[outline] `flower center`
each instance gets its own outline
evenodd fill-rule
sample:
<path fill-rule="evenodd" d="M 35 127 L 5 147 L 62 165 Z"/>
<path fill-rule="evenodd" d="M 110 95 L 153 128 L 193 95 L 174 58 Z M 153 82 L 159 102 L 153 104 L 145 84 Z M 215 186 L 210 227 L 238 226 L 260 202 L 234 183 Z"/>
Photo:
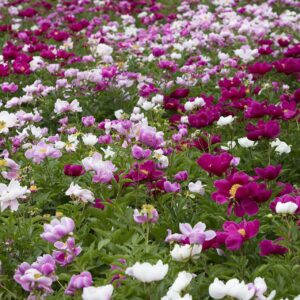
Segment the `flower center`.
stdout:
<path fill-rule="evenodd" d="M 245 229 L 239 229 L 238 232 L 244 237 L 245 237 L 246 233 Z"/>
<path fill-rule="evenodd" d="M 1 159 L 0 160 L 0 169 L 2 167 L 6 167 L 8 165 L 6 161 L 7 160 Z M 0 127 L 0 129 L 1 129 L 1 128 Z"/>
<path fill-rule="evenodd" d="M 0 130 L 2 130 L 6 127 L 6 123 L 4 121 L 0 121 Z"/>
<path fill-rule="evenodd" d="M 47 149 L 45 148 L 40 148 L 39 151 L 41 153 L 46 153 L 47 151 Z"/>
<path fill-rule="evenodd" d="M 41 278 L 42 276 L 43 275 L 36 273 L 38 274 L 34 274 L 34 278 L 37 279 Z"/>
<path fill-rule="evenodd" d="M 155 209 L 153 205 L 148 204 L 144 204 L 142 207 L 142 211 L 146 213 L 148 214 L 146 215 L 150 215 L 154 209 Z"/>
<path fill-rule="evenodd" d="M 230 189 L 229 193 L 231 197 L 229 198 L 235 198 L 237 191 L 242 185 L 238 184 L 234 184 Z"/>

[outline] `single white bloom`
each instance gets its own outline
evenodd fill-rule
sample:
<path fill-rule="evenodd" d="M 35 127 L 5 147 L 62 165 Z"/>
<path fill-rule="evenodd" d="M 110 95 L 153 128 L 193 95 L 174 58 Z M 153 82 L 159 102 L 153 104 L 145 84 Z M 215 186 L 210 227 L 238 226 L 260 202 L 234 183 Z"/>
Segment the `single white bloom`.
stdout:
<path fill-rule="evenodd" d="M 18 120 L 15 114 L 7 112 L 8 111 L 4 111 L 0 112 L 0 133 L 6 134 L 9 132 L 9 128 L 11 128 L 17 125 Z"/>
<path fill-rule="evenodd" d="M 154 265 L 149 264 L 151 263 L 145 262 L 147 263 L 142 263 L 136 262 L 133 266 L 126 269 L 125 274 L 129 275 L 142 282 L 148 283 L 150 282 L 163 280 L 166 275 L 168 271 L 169 267 L 166 263 L 165 266 L 161 260 L 160 260 Z"/>
<path fill-rule="evenodd" d="M 96 135 L 90 134 L 86 134 L 82 136 L 83 143 L 88 146 L 94 146 L 98 141 L 98 139 Z"/>
<path fill-rule="evenodd" d="M 152 109 L 155 105 L 155 104 L 149 101 L 145 101 L 142 105 L 142 108 L 147 111 Z"/>
<path fill-rule="evenodd" d="M 170 254 L 171 254 L 173 260 L 178 261 L 186 261 L 190 259 L 198 259 L 202 250 L 202 245 L 195 244 L 193 245 L 185 245 L 179 246 L 181 245 L 176 244 Z"/>
<path fill-rule="evenodd" d="M 199 180 L 195 182 L 196 183 L 190 182 L 188 185 L 189 191 L 193 193 L 199 193 L 200 195 L 204 195 L 205 191 L 204 186 L 206 186 L 201 184 L 203 183 Z"/>
<path fill-rule="evenodd" d="M 214 299 L 223 299 L 227 294 L 226 286 L 223 281 L 221 281 L 217 278 L 215 278 L 213 283 L 209 285 L 209 295 Z"/>
<path fill-rule="evenodd" d="M 242 137 L 244 138 L 239 138 L 238 141 L 239 145 L 244 148 L 249 148 L 254 146 L 257 144 L 254 141 L 250 140 L 246 137 Z"/>
<path fill-rule="evenodd" d="M 1 183 L 0 184 L 0 199 L 1 211 L 3 211 L 9 207 L 12 211 L 16 211 L 18 208 L 19 204 L 17 200 L 20 199 L 24 199 L 26 196 L 27 191 L 28 193 L 27 187 L 22 187 L 18 181 L 13 179 L 8 185 Z"/>
<path fill-rule="evenodd" d="M 123 119 L 124 115 L 124 111 L 122 109 L 118 109 L 120 110 L 115 111 L 114 116 L 115 114 L 116 119 L 120 120 Z"/>
<path fill-rule="evenodd" d="M 66 192 L 65 194 L 68 196 L 74 197 L 77 200 L 79 200 L 85 203 L 90 202 L 92 202 L 93 203 L 95 199 L 94 195 L 91 191 L 86 189 L 82 189 L 78 184 L 75 184 L 72 182 L 69 188 Z"/>
<path fill-rule="evenodd" d="M 92 287 L 87 287 L 83 288 L 82 299 L 83 300 L 110 300 L 114 289 L 113 285 L 109 284 L 104 286 L 96 287 L 90 286 Z"/>
<path fill-rule="evenodd" d="M 95 55 L 98 56 L 102 57 L 111 55 L 113 52 L 113 48 L 105 44 L 101 43 L 99 44 L 98 44 L 95 50 Z"/>
<path fill-rule="evenodd" d="M 289 201 L 289 202 L 284 203 L 280 202 L 279 201 L 276 205 L 275 211 L 276 209 L 276 213 L 283 214 L 294 214 L 297 209 L 298 209 L 298 205 L 294 203 Z"/>
<path fill-rule="evenodd" d="M 228 125 L 232 123 L 234 120 L 236 118 L 231 115 L 230 115 L 226 117 L 221 116 L 217 122 L 217 126 L 223 126 Z"/>

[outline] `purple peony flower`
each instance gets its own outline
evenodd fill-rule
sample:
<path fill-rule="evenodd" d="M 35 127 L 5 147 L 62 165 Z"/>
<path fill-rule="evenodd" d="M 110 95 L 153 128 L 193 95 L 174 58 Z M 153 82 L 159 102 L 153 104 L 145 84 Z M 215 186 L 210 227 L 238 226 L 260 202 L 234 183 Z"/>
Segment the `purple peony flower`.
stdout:
<path fill-rule="evenodd" d="M 66 217 L 62 217 L 61 220 L 55 219 L 50 222 L 50 224 L 44 224 L 44 233 L 41 234 L 41 237 L 51 243 L 54 243 L 61 239 L 67 235 L 72 233 L 75 227 L 74 221 L 70 218 Z"/>
<path fill-rule="evenodd" d="M 168 235 L 165 240 L 167 242 L 174 242 L 172 241 L 178 242 L 184 244 L 201 244 L 201 245 L 206 241 L 212 240 L 216 235 L 215 231 L 211 230 L 209 230 L 205 231 L 206 227 L 205 223 L 199 222 L 193 227 L 187 223 L 181 223 L 179 224 L 180 234 L 178 233 L 172 234 L 171 230 L 168 230 Z"/>

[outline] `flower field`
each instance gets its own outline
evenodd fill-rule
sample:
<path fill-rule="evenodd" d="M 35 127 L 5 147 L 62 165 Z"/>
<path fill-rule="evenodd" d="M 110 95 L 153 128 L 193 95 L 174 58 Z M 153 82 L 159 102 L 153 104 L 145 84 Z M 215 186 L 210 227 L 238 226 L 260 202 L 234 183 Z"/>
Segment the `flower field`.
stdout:
<path fill-rule="evenodd" d="M 0 0 L 0 299 L 58 300 L 69 299 L 98 300 L 202 300 L 215 299 L 300 300 L 300 2 L 295 0 L 9 0 Z"/>

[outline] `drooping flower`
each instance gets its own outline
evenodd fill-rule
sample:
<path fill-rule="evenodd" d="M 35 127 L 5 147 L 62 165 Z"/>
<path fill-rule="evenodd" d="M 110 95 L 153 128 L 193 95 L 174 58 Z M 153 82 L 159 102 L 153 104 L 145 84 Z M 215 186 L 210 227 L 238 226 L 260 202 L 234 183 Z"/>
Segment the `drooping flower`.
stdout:
<path fill-rule="evenodd" d="M 216 234 L 213 230 L 209 230 L 205 231 L 206 227 L 205 223 L 199 222 L 193 227 L 187 223 L 181 223 L 180 222 L 179 227 L 181 234 L 177 233 L 173 234 L 169 229 L 168 231 L 168 235 L 165 240 L 167 242 L 174 242 L 172 241 L 178 242 L 182 244 L 198 244 L 202 245 L 205 241 L 208 241 L 212 239 L 216 236 Z"/>
<path fill-rule="evenodd" d="M 163 279 L 166 275 L 168 271 L 169 267 L 166 263 L 165 266 L 161 260 L 159 260 L 155 265 L 151 265 L 151 264 L 147 262 L 143 263 L 136 262 L 132 267 L 127 268 L 125 273 L 128 275 L 133 277 L 138 280 L 142 282 L 149 283 L 155 281 L 159 281 Z"/>

